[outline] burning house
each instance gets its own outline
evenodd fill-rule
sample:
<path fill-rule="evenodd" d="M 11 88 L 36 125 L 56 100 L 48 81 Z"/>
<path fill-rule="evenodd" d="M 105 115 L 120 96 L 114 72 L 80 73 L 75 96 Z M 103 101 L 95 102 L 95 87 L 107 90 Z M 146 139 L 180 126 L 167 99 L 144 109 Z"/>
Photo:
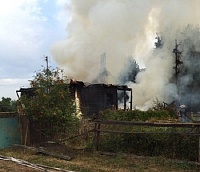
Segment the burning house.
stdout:
<path fill-rule="evenodd" d="M 79 81 L 71 80 L 70 85 L 70 90 L 71 94 L 75 97 L 76 107 L 80 107 L 80 110 L 89 115 L 96 114 L 100 111 L 107 109 L 111 109 L 115 110 L 119 108 L 119 102 L 118 95 L 119 91 L 123 92 L 123 108 L 124 110 L 128 109 L 132 109 L 132 89 L 127 87 L 126 85 L 121 86 L 117 85 L 107 84 L 92 84 L 86 85 L 81 81 Z M 130 94 L 130 105 L 127 105 L 127 101 L 129 100 L 127 96 L 127 92 L 131 93 Z M 80 104 L 77 103 L 80 102 Z"/>

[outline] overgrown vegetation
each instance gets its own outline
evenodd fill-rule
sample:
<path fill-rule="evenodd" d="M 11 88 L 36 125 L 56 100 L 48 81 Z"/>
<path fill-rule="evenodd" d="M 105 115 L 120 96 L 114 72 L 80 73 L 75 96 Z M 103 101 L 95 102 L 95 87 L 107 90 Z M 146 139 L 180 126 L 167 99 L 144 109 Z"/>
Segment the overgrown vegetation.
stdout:
<path fill-rule="evenodd" d="M 17 110 L 17 102 L 16 101 L 11 99 L 12 98 L 6 97 L 2 97 L 2 100 L 0 102 L 0 112 L 16 112 Z"/>
<path fill-rule="evenodd" d="M 142 134 L 108 134 L 102 133 L 99 144 L 99 150 L 103 151 L 116 152 L 124 152 L 137 154 L 141 155 L 156 156 L 164 156 L 170 158 L 176 158 L 180 159 L 197 161 L 198 153 L 198 136 L 182 135 L 169 134 L 169 132 L 188 132 L 192 129 L 179 128 L 161 127 L 135 126 L 109 125 L 101 125 L 101 129 L 106 130 L 116 131 L 137 132 L 146 132 Z M 178 122 L 177 116 L 175 112 L 171 113 L 166 110 L 155 111 L 151 110 L 143 112 L 138 110 L 130 111 L 115 111 L 107 110 L 99 113 L 99 119 L 104 120 L 132 121 L 161 122 L 165 121 L 170 122 Z M 157 134 L 148 134 L 147 132 L 168 132 L 168 134 L 161 133 Z"/>
<path fill-rule="evenodd" d="M 163 156 L 167 158 L 176 158 L 180 159 L 187 160 L 197 161 L 198 153 L 198 139 L 199 138 L 185 135 L 162 134 L 133 134 L 135 135 L 127 134 L 117 134 L 113 135 L 105 135 L 101 137 L 101 140 L 99 146 L 99 150 L 103 151 L 116 152 L 120 152 L 120 151 L 128 153 L 132 153 L 140 155 L 155 156 Z"/>
<path fill-rule="evenodd" d="M 104 120 L 110 120 L 127 121 L 141 121 L 162 120 L 168 120 L 173 119 L 174 121 L 177 117 L 177 115 L 175 111 L 171 110 L 172 111 L 164 110 L 160 110 L 156 111 L 154 110 L 142 111 L 138 110 L 128 111 L 116 110 L 118 111 L 113 111 L 109 109 L 108 110 L 102 111 L 99 114 L 98 118 Z"/>

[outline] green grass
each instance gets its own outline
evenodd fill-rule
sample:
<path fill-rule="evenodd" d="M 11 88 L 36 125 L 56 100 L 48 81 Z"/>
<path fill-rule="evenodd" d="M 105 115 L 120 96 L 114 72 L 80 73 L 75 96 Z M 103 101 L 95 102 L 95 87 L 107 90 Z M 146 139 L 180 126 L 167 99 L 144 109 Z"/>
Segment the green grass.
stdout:
<path fill-rule="evenodd" d="M 100 172 L 115 171 L 124 172 L 141 171 L 148 172 L 153 171 L 157 172 L 158 171 L 167 171 L 165 172 L 172 171 L 176 172 L 183 171 L 198 171 L 198 167 L 194 165 L 190 165 L 186 162 L 181 164 L 179 164 L 171 160 L 167 159 L 163 157 L 154 157 L 150 158 L 150 157 L 137 158 L 130 154 L 118 154 L 115 156 L 110 156 L 102 155 L 98 152 L 94 152 L 94 153 L 86 151 L 82 151 L 77 154 L 71 161 L 67 161 L 58 159 L 48 156 L 36 155 L 34 151 L 26 150 L 24 154 L 24 149 L 16 148 L 12 148 L 8 149 L 0 150 L 0 154 L 6 156 L 11 156 L 15 158 L 22 159 L 35 164 L 41 164 L 53 167 L 56 167 L 64 169 L 69 170 L 80 172 Z"/>

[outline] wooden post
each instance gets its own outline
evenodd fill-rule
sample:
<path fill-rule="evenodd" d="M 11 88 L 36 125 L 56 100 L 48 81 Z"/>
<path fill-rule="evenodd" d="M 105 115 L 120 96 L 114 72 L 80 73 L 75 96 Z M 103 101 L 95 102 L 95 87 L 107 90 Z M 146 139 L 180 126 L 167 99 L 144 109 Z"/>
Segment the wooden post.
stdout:
<path fill-rule="evenodd" d="M 200 136 L 199 134 L 199 139 L 198 152 L 198 162 L 200 162 Z M 200 126 L 198 126 L 198 131 L 200 135 Z"/>
<path fill-rule="evenodd" d="M 28 126 L 29 126 L 27 122 L 26 132 L 25 137 L 25 141 L 24 145 L 27 146 L 27 142 L 28 130 Z M 24 148 L 24 152 L 25 154 L 25 150 Z"/>
<path fill-rule="evenodd" d="M 100 130 L 100 124 L 97 122 L 95 122 L 94 130 L 93 141 L 93 150 L 98 151 L 98 147 L 100 135 L 100 131 L 98 131 L 96 130 Z"/>
<path fill-rule="evenodd" d="M 116 96 L 115 94 L 116 98 L 116 102 L 115 100 L 116 107 L 116 110 L 118 110 L 118 93 L 116 88 Z"/>
<path fill-rule="evenodd" d="M 124 111 L 126 111 L 126 88 L 124 86 Z"/>
<path fill-rule="evenodd" d="M 97 131 L 97 134 L 96 147 L 97 152 L 99 150 L 98 147 L 99 149 L 98 145 L 99 146 L 100 132 L 101 131 Z M 97 129 L 100 130 L 100 124 L 98 122 Z"/>
<path fill-rule="evenodd" d="M 131 97 L 130 106 L 130 110 L 132 110 L 132 88 L 131 90 Z"/>
<path fill-rule="evenodd" d="M 95 122 L 94 130 L 93 133 L 94 131 L 93 136 L 93 146 L 92 144 L 93 150 L 96 150 L 96 145 L 97 133 L 96 128 L 97 130 L 97 122 Z"/>

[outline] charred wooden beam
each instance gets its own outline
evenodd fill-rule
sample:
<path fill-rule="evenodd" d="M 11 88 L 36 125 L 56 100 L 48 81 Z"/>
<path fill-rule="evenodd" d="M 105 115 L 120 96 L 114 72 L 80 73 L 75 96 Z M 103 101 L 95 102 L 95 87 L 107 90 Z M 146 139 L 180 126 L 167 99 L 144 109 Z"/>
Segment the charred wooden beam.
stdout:
<path fill-rule="evenodd" d="M 139 132 L 137 131 L 133 132 L 119 131 L 104 130 L 97 129 L 96 131 L 98 132 L 109 133 L 125 134 L 168 134 L 183 135 L 187 135 L 185 134 L 190 135 L 200 136 L 200 134 L 197 132 L 164 132 L 166 131 L 160 132 L 145 132 L 143 131 Z"/>
<path fill-rule="evenodd" d="M 131 90 L 131 97 L 130 106 L 130 110 L 132 110 L 132 88 Z"/>
<path fill-rule="evenodd" d="M 30 149 L 36 151 L 36 152 L 44 154 L 58 158 L 66 160 L 69 160 L 67 161 L 71 160 L 71 157 L 70 157 L 66 155 L 62 155 L 51 152 L 49 152 L 43 149 L 32 147 L 23 145 L 15 144 L 13 145 L 27 149 Z"/>
<path fill-rule="evenodd" d="M 126 109 L 126 89 L 122 90 L 124 91 L 124 112 Z"/>

